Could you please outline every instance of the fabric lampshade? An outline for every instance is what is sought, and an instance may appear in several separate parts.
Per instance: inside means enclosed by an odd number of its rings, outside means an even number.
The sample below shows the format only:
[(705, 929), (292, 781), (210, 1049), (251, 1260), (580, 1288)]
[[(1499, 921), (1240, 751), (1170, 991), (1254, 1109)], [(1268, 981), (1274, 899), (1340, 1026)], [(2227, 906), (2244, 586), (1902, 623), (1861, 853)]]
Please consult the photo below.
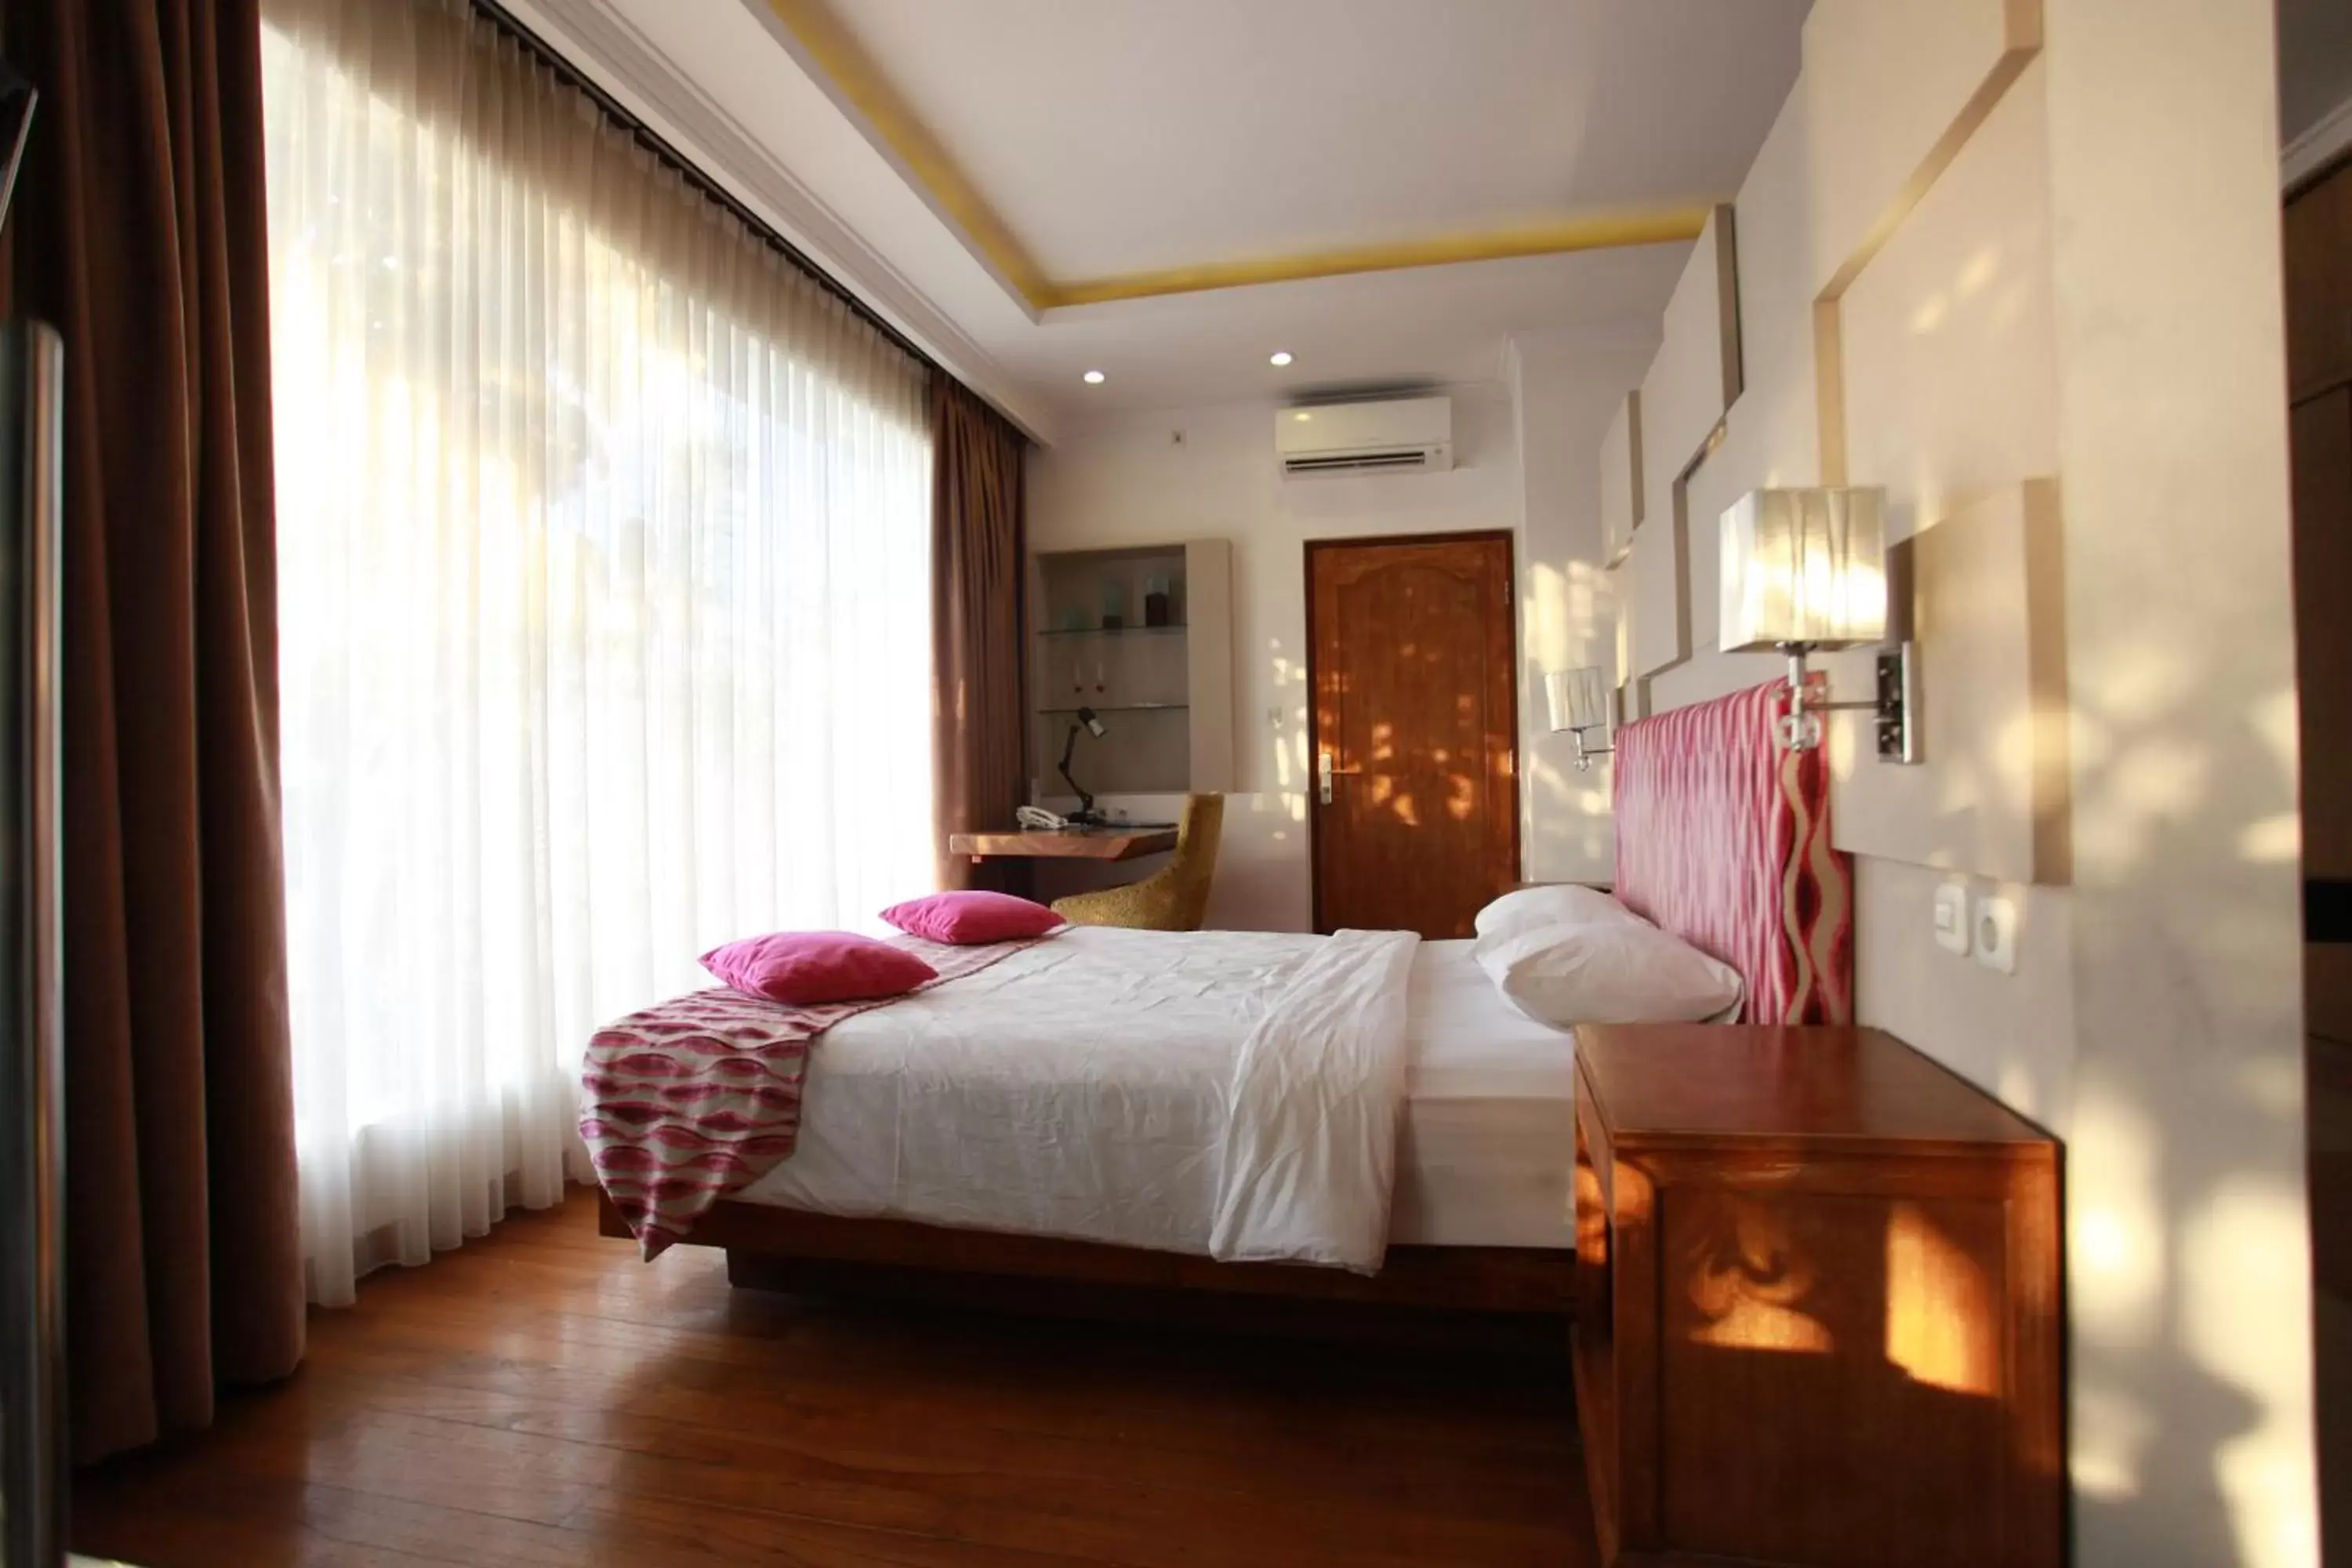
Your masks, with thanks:
[(1543, 675), (1548, 713), (1548, 728), (1555, 733), (1569, 731), (1573, 723), (1569, 687), (1573, 672), (1562, 670), (1549, 670)]
[(1545, 687), (1549, 729), (1556, 732), (1578, 729), (1605, 729), (1611, 726), (1610, 685), (1600, 667), (1584, 667), (1570, 670), (1552, 670), (1545, 673)]
[(1721, 515), (1720, 647), (1725, 652), (1760, 649), (1794, 642), (1830, 648), (1882, 641), (1885, 637), (1885, 492), (1877, 488), (1808, 488), (1752, 490)]

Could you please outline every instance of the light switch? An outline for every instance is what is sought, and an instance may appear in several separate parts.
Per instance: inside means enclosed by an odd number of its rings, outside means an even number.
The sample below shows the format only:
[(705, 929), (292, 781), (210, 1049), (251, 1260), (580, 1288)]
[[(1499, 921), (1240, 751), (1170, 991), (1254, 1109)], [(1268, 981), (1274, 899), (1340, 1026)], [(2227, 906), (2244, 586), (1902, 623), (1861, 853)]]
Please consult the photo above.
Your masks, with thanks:
[(1977, 901), (1974, 928), (1975, 956), (1979, 963), (2004, 973), (2015, 973), (2017, 913), (2015, 901), (2004, 897), (1988, 896)]
[(1934, 902), (1934, 931), (1937, 945), (1951, 952), (1965, 955), (1970, 951), (1970, 929), (1968, 891), (1964, 883), (1945, 883), (1937, 889)]

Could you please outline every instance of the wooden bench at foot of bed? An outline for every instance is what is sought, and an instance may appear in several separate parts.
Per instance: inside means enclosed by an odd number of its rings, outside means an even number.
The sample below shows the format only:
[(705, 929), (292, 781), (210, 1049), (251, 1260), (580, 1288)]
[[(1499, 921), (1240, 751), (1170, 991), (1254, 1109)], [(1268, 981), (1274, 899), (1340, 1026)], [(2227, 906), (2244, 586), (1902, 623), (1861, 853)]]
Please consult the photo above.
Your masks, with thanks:
[[(1568, 1317), (1575, 1291), (1575, 1256), (1565, 1248), (1391, 1247), (1381, 1273), (1368, 1277), (1336, 1268), (1292, 1264), (1222, 1262), (1207, 1258), (1087, 1242), (934, 1226), (898, 1220), (842, 1217), (740, 1202), (721, 1202), (698, 1222), (685, 1244), (726, 1248), (730, 1283), (781, 1289), (844, 1277), (838, 1266), (819, 1273), (795, 1273), (796, 1266), (815, 1264), (1057, 1281), (1150, 1290), (1201, 1291), (1449, 1311)], [(630, 1233), (608, 1198), (599, 1194), (600, 1231), (625, 1238)]]

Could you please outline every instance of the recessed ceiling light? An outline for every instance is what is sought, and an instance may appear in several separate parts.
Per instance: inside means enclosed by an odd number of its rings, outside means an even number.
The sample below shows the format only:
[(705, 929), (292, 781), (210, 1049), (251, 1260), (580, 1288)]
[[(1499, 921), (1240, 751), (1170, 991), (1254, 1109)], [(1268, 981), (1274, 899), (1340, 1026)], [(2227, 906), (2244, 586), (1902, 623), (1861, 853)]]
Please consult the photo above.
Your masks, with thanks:
[(1083, 380), (1089, 384), (1099, 384), (1105, 382), (1106, 378), (1105, 373), (1099, 370), (1090, 370), (1084, 372)]
[(1277, 351), (1270, 355), (1269, 363), (1276, 367), (1288, 366), (1293, 362), (1293, 354), (1287, 351)]

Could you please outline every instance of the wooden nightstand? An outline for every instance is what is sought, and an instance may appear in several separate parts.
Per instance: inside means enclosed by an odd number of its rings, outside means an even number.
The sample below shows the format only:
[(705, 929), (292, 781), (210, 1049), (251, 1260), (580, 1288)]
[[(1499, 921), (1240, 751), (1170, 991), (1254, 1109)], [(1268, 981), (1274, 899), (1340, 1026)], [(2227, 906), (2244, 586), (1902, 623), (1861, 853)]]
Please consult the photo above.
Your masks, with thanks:
[(1587, 1470), (1605, 1563), (1653, 1564), (1704, 1558), (1758, 1563), (2045, 1568), (2063, 1561), (2060, 1150), (2049, 1135), (1890, 1036), (1869, 1029), (1645, 1025), (1579, 1029), (1575, 1179), (1579, 1287), (1573, 1366)]

